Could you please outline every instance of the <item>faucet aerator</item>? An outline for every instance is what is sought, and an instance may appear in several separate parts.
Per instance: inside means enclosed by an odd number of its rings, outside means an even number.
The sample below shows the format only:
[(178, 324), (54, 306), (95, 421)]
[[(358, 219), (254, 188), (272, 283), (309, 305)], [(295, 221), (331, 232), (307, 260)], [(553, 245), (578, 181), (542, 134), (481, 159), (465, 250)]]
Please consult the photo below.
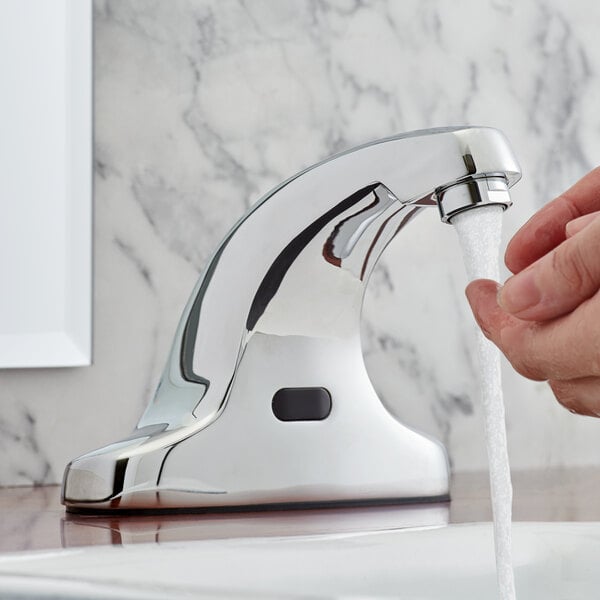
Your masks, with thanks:
[(453, 217), (460, 213), (481, 207), (493, 205), (501, 206), (505, 210), (512, 205), (509, 192), (507, 179), (503, 176), (488, 176), (469, 180), (436, 190), (436, 197), (442, 222), (450, 224)]

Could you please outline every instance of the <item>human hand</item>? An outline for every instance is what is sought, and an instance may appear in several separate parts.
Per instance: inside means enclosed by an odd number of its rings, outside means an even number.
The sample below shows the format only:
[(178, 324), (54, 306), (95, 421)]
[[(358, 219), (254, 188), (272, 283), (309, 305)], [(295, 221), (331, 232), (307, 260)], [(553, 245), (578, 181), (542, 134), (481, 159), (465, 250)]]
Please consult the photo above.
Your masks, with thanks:
[(600, 291), (600, 168), (596, 168), (566, 192), (539, 211), (513, 237), (506, 251), (505, 263), (514, 275), (501, 286), (491, 280), (477, 280), (470, 283), (466, 293), (475, 317), (486, 336), (499, 347), (517, 371), (526, 377), (539, 381), (547, 380), (559, 402), (572, 412), (592, 416), (600, 416)]

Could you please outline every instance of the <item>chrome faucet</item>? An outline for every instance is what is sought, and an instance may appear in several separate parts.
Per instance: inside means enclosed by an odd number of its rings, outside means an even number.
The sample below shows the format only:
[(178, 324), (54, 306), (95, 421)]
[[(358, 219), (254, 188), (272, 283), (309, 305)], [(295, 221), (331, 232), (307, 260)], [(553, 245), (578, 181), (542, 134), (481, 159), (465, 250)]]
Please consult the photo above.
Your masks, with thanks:
[(400, 424), (382, 405), (367, 375), (360, 346), (360, 312), (368, 278), (385, 247), (423, 208), (438, 208), (442, 222), (449, 223), (457, 213), (490, 204), (510, 206), (508, 188), (520, 179), (520, 169), (505, 137), (496, 129), (480, 127), (454, 127), (411, 132), (355, 148), (309, 168), (279, 185), (248, 211), (225, 238), (208, 263), (185, 307), (157, 393), (130, 437), (75, 459), (67, 467), (63, 483), (63, 503), (72, 511), (195, 509), (230, 509), (248, 506), (430, 501), (448, 498), (448, 465), (443, 445)]

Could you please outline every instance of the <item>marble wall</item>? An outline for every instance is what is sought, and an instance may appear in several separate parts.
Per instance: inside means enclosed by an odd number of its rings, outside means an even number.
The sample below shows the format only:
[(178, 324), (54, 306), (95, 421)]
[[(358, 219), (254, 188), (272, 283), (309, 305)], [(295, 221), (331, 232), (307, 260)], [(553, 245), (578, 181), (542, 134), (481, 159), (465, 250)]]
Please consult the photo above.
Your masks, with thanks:
[[(95, 245), (94, 366), (72, 369), (7, 370), (0, 372), (0, 485), (57, 482), (68, 459), (130, 432), (155, 387), (181, 310), (212, 249), (241, 214), (272, 186), (305, 166), (353, 145), (402, 131), (453, 124), (482, 124), (500, 127), (511, 140), (522, 163), (524, 178), (513, 191), (514, 207), (505, 214), (505, 240), (536, 210), (600, 162), (599, 3), (522, 0), (173, 0), (95, 0)], [(454, 470), (485, 469), (486, 460), (477, 390), (473, 324), (463, 294), (466, 281), (454, 231), (431, 212), (420, 217), (391, 244), (374, 273), (364, 307), (364, 354), (373, 383), (390, 410), (401, 419), (441, 439), (447, 445)], [(557, 405), (545, 384), (526, 381), (505, 365), (508, 438), (513, 468), (600, 464), (600, 422), (572, 415)]]

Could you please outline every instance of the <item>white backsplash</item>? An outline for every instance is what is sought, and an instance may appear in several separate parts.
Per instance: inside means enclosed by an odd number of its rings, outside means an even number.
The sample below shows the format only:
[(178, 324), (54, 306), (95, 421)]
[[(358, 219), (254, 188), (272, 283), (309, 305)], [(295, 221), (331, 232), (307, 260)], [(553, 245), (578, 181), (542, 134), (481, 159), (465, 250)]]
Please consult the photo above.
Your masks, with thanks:
[[(0, 485), (58, 482), (69, 458), (130, 433), (154, 389), (183, 306), (212, 249), (247, 208), (274, 185), (308, 165), (354, 145), (402, 131), (445, 125), (478, 124), (498, 127), (506, 133), (520, 159), (525, 176), (513, 191), (514, 207), (505, 214), (505, 240), (535, 211), (597, 164), (600, 153), (599, 4), (590, 2), (394, 0), (277, 0), (101, 1), (95, 1), (95, 293), (94, 366), (87, 368), (1, 371), (0, 379)], [(455, 232), (428, 210), (390, 244), (372, 278), (363, 311), (364, 353), (373, 382), (388, 408), (406, 422), (444, 440), (455, 471), (487, 467), (477, 392), (473, 324), (463, 293), (466, 282)], [(545, 384), (526, 381), (505, 366), (509, 450), (514, 468), (600, 464), (600, 422), (572, 415), (558, 405)]]

